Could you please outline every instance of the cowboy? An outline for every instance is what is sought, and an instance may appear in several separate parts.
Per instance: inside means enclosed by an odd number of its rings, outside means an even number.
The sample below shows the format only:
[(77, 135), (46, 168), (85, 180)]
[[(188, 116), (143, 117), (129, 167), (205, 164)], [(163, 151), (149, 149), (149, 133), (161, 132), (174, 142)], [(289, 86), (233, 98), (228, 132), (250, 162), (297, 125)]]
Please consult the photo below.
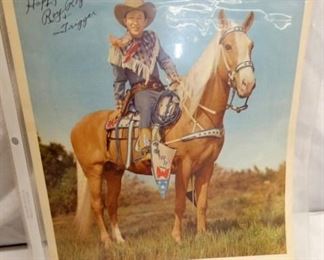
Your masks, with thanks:
[(111, 36), (110, 38), (111, 48), (109, 54), (109, 63), (112, 65), (114, 77), (114, 92), (117, 114), (119, 114), (121, 110), (125, 96), (126, 82), (130, 84), (131, 90), (134, 94), (134, 103), (136, 110), (140, 113), (139, 136), (135, 149), (141, 152), (145, 159), (149, 159), (149, 148), (152, 137), (151, 128), (151, 118), (153, 111), (161, 93), (165, 88), (160, 79), (158, 65), (163, 69), (171, 82), (172, 86), (177, 85), (180, 81), (176, 68), (169, 56), (165, 53), (155, 32), (144, 29), (149, 26), (155, 18), (156, 10), (154, 4), (140, 0), (125, 0), (125, 3), (116, 5), (114, 11), (117, 21), (128, 30), (123, 37), (119, 38)]

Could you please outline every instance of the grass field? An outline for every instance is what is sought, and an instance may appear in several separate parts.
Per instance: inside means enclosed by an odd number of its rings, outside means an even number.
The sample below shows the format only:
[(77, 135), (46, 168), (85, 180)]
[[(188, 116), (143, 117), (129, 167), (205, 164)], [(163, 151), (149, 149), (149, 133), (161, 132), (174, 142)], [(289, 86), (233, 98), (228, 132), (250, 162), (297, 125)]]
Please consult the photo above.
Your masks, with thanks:
[(157, 189), (147, 186), (135, 177), (125, 177), (120, 200), (119, 218), (120, 228), (127, 242), (121, 245), (114, 243), (109, 250), (105, 250), (100, 246), (98, 228), (94, 225), (88, 237), (82, 240), (77, 237), (72, 224), (73, 220), (73, 215), (58, 216), (54, 220), (54, 224), (60, 260), (110, 259), (182, 259), (272, 254), (282, 254), (286, 251), (285, 240), (284, 195), (285, 166), (283, 165), (276, 171), (268, 169), (264, 171), (256, 169), (238, 172), (228, 171), (216, 167), (210, 187), (209, 198), (209, 206), (207, 215), (208, 223), (208, 233), (199, 236), (195, 235), (195, 209), (188, 200), (184, 225), (184, 231), (183, 242), (181, 246), (175, 244), (170, 235), (173, 223), (174, 191), (172, 186), (166, 200), (160, 199)]

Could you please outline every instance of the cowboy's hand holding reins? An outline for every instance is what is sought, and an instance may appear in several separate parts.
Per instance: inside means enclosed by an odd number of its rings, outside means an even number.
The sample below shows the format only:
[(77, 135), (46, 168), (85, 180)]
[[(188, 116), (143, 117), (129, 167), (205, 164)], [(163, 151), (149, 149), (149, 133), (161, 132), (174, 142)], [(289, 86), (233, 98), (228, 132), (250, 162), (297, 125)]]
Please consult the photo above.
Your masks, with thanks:
[(178, 95), (179, 95), (178, 90), (179, 92), (179, 85), (180, 85), (182, 80), (181, 79), (178, 75), (174, 75), (171, 79), (173, 81), (169, 84), (168, 89), (169, 90), (177, 94)]
[(169, 79), (172, 82), (169, 85), (169, 89), (171, 90), (175, 90), (180, 83), (181, 83), (181, 79), (179, 75), (175, 72), (171, 72), (173, 73), (169, 73), (172, 75), (168, 75)]

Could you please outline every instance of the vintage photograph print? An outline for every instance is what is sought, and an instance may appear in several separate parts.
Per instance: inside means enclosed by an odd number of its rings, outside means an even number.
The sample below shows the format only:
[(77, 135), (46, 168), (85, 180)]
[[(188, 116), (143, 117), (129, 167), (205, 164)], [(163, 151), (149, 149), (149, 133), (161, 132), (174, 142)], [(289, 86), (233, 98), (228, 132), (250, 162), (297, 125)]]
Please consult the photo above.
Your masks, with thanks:
[(308, 8), (304, 1), (186, 0), (175, 1), (111, 0), (7, 0), (2, 3), (23, 107), (32, 113), (24, 113), (26, 124), (34, 121), (43, 172), (34, 174), (43, 176), (48, 194), (38, 194), (41, 200), (48, 196), (54, 234), (47, 230), (47, 237), (56, 237), (48, 248), (56, 250), (60, 259), (188, 259), (269, 256), (273, 259), (287, 257), (291, 252), (289, 245), (289, 221), (287, 183), (293, 173), (287, 171), (287, 158), (289, 129), (302, 30)]

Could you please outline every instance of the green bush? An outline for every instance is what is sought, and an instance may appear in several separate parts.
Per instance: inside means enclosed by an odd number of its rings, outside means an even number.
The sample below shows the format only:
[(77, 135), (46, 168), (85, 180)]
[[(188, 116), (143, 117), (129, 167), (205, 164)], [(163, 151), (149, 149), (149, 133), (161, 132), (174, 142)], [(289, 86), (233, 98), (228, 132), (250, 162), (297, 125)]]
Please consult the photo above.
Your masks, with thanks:
[(54, 216), (71, 213), (71, 212), (75, 212), (77, 203), (77, 185), (76, 172), (75, 168), (71, 168), (67, 170), (66, 169), (65, 173), (61, 179), (60, 183), (53, 187), (50, 187), (48, 191), (49, 195), (49, 199), (52, 216)]
[(50, 205), (52, 216), (56, 216), (60, 214), (66, 214), (75, 211), (77, 199), (77, 187), (76, 166), (74, 158), (72, 153), (67, 152), (63, 145), (56, 143), (52, 142), (48, 144), (43, 144), (39, 137), (39, 143), (46, 184), (49, 198)]

